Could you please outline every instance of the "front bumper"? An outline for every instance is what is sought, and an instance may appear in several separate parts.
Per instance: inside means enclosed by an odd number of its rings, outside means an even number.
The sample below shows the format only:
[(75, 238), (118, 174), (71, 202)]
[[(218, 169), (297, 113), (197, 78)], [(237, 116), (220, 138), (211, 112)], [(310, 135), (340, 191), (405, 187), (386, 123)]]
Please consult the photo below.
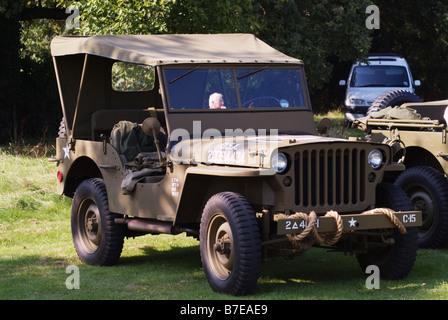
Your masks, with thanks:
[[(377, 229), (389, 229), (398, 228), (390, 217), (382, 213), (362, 213), (360, 214), (351, 214), (341, 215), (343, 228), (342, 232), (350, 232)], [(284, 215), (275, 215), (273, 220), (277, 221), (277, 235), (300, 234), (307, 226), (307, 221), (301, 218), (285, 218)], [(404, 211), (400, 212), (394, 212), (394, 216), (398, 219), (405, 228), (412, 227), (418, 227), (422, 225), (422, 215), (421, 211)], [(318, 216), (315, 226), (318, 232), (320, 233), (337, 232), (337, 225), (335, 219), (329, 216)]]
[(348, 106), (347, 105), (345, 106), (346, 112), (347, 112), (355, 114), (366, 114), (368, 111), (370, 105), (365, 105), (361, 106), (357, 105), (351, 106), (352, 105)]

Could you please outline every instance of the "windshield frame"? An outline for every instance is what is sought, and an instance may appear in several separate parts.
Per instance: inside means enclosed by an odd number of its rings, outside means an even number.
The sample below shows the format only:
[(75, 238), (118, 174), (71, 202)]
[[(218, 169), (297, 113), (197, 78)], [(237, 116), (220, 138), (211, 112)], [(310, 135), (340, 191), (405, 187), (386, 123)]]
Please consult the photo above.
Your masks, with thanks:
[[(204, 113), (239, 112), (278, 111), (298, 110), (311, 111), (311, 105), (303, 65), (301, 64), (250, 64), (243, 63), (241, 64), (175, 64), (165, 65), (161, 67), (160, 76), (164, 93), (167, 109), (171, 113)], [(197, 108), (187, 108), (189, 109), (173, 108), (171, 101), (170, 90), (169, 86), (173, 83), (187, 75), (197, 70), (206, 70), (209, 69), (216, 69), (231, 70), (233, 74), (235, 97), (239, 105), (235, 108), (217, 109), (202, 108), (199, 104)], [(265, 70), (272, 70), (274, 69), (297, 70), (299, 73), (299, 79), (301, 86), (301, 91), (303, 102), (303, 106), (295, 107), (258, 107), (250, 108), (242, 106), (240, 94), (241, 90), (238, 86), (238, 80), (248, 78), (252, 75)], [(185, 69), (181, 76), (170, 80), (167, 76), (166, 71), (174, 69)], [(246, 70), (253, 69), (250, 73), (239, 77), (237, 75), (237, 70)]]

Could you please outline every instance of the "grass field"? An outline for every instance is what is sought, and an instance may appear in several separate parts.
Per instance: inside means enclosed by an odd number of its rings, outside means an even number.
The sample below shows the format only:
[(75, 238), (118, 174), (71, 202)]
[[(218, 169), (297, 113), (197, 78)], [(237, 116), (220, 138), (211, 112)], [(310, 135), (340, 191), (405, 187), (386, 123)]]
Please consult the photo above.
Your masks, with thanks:
[[(380, 289), (367, 289), (366, 284), (367, 275), (360, 269), (354, 256), (328, 252), (323, 249), (312, 249), (296, 260), (280, 259), (264, 263), (256, 290), (252, 296), (239, 298), (214, 293), (209, 287), (201, 265), (198, 241), (183, 234), (175, 236), (165, 235), (140, 237), (126, 240), (122, 256), (118, 265), (111, 267), (96, 267), (81, 263), (77, 257), (71, 240), (70, 223), (70, 213), (71, 199), (55, 194), (55, 165), (47, 161), (46, 157), (16, 156), (12, 149), (0, 148), (0, 300), (95, 299), (210, 300), (284, 300), (295, 299), (318, 300), (371, 300), (448, 299), (448, 249), (432, 250), (419, 250), (417, 261), (411, 273), (406, 279), (398, 281), (380, 281)], [(79, 273), (79, 289), (70, 289), (71, 265), (75, 265)]]

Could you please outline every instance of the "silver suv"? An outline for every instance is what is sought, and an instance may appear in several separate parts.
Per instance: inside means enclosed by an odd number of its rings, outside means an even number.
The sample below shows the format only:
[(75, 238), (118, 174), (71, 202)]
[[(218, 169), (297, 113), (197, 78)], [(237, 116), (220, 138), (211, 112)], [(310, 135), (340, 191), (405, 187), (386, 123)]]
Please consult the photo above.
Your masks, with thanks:
[[(368, 112), (369, 108), (374, 100), (383, 93), (390, 90), (403, 90), (407, 91), (414, 97), (415, 87), (420, 86), (420, 80), (414, 81), (408, 64), (403, 56), (392, 54), (383, 53), (379, 54), (372, 54), (367, 55), (367, 61), (363, 60), (358, 60), (352, 67), (347, 81), (340, 79), (339, 86), (347, 86), (345, 99), (346, 119), (351, 122), (357, 118), (364, 117)], [(420, 102), (419, 98), (415, 96), (412, 102)]]

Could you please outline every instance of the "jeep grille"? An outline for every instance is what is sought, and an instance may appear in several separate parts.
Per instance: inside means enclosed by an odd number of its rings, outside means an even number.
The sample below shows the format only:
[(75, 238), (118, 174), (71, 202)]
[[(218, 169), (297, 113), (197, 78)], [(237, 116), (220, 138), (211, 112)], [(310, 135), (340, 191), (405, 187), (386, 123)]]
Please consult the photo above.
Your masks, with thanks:
[(305, 150), (296, 152), (294, 159), (295, 183), (295, 203), (298, 207), (319, 212), (323, 212), (329, 208), (336, 210), (363, 203), (366, 201), (366, 167), (367, 163), (366, 159), (368, 152), (364, 149), (345, 145), (332, 148), (319, 146), (314, 146)]

